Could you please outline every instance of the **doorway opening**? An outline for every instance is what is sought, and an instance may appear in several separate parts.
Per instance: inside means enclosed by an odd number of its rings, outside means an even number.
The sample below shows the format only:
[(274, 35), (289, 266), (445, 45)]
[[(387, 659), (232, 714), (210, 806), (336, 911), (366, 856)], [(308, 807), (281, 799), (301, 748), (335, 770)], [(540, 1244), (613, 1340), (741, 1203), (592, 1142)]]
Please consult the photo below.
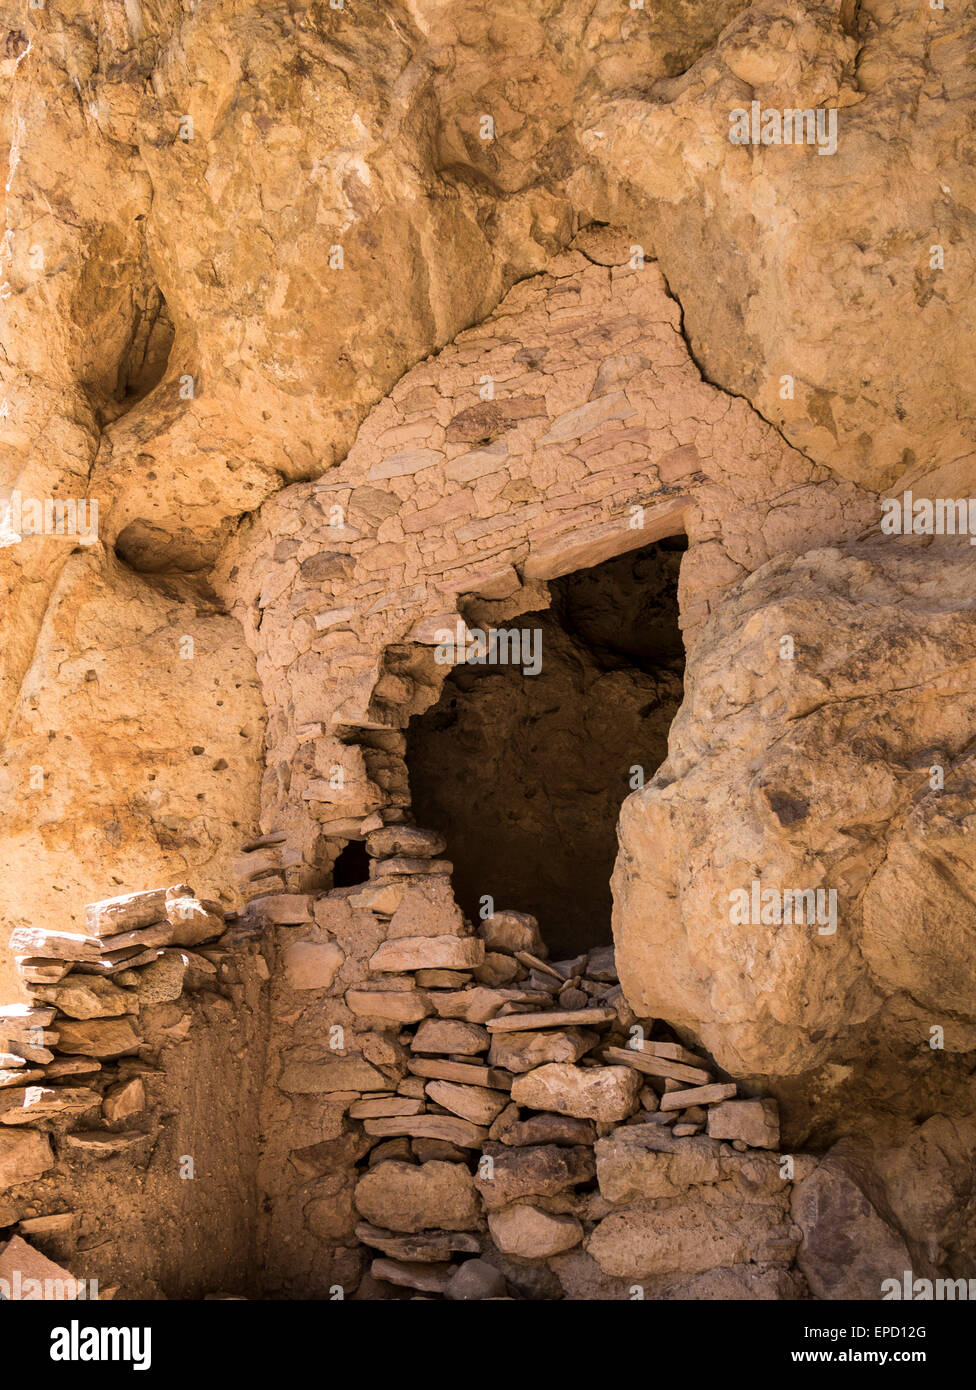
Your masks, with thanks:
[(503, 626), (536, 633), (542, 649), (537, 675), (514, 664), (459, 665), (447, 676), (438, 703), (409, 722), (406, 757), (415, 820), (445, 835), (457, 901), (471, 921), (477, 923), (485, 896), (497, 907), (534, 914), (552, 954), (566, 957), (611, 941), (611, 875), (617, 851), (616, 824), (621, 803), (634, 787), (650, 779), (667, 754), (667, 734), (683, 694), (684, 651), (678, 624), (677, 578), (686, 538), (668, 539), (550, 582), (551, 607), (509, 619)]
[(351, 887), (364, 883), (368, 880), (370, 861), (365, 845), (362, 841), (352, 840), (345, 845), (334, 862), (332, 872), (332, 888)]

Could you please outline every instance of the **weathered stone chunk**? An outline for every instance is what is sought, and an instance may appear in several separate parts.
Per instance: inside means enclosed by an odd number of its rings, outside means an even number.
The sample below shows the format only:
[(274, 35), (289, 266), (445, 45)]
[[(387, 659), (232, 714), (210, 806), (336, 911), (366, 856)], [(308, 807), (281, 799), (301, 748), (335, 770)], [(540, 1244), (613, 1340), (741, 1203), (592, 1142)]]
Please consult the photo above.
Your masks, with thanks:
[(772, 1098), (723, 1101), (708, 1111), (708, 1135), (719, 1140), (741, 1141), (752, 1148), (777, 1149), (779, 1145), (779, 1115), (777, 1102)]
[(103, 951), (102, 942), (94, 935), (65, 932), (33, 927), (19, 927), (14, 930), (9, 941), (10, 950), (15, 955), (23, 955), (61, 961), (97, 960)]
[(345, 1001), (350, 1010), (358, 1016), (370, 1016), (379, 1019), (414, 1024), (432, 1014), (432, 1005), (428, 996), (420, 990), (392, 991), (350, 989), (346, 992)]
[(583, 1227), (575, 1216), (550, 1213), (529, 1204), (518, 1204), (490, 1213), (488, 1217), (489, 1230), (495, 1244), (502, 1253), (528, 1259), (544, 1259), (571, 1248), (583, 1239)]
[(81, 1019), (116, 1017), (135, 1010), (137, 1002), (106, 978), (93, 975), (73, 975), (60, 985), (34, 985), (32, 992), (35, 997), (54, 1005), (70, 1018)]
[[(91, 935), (97, 937), (110, 937), (125, 932), (153, 925), (164, 919), (168, 890), (163, 888), (123, 895), (90, 904), (86, 907), (86, 924)], [(192, 890), (181, 884), (181, 889), (192, 895)]]
[(362, 1122), (366, 1134), (387, 1137), (406, 1135), (418, 1139), (437, 1139), (464, 1148), (480, 1148), (488, 1138), (487, 1128), (475, 1124), (454, 1115), (416, 1114), (412, 1117), (371, 1119)]
[(21, 1131), (0, 1131), (0, 1190), (31, 1182), (46, 1172), (55, 1163), (48, 1134), (28, 1129)]
[(547, 1063), (575, 1063), (599, 1042), (599, 1035), (580, 1029), (572, 1028), (556, 1031), (513, 1032), (492, 1036), (488, 1064), (516, 1073), (523, 1073)]
[(327, 1055), (309, 1059), (290, 1055), (283, 1068), (278, 1084), (282, 1090), (290, 1093), (311, 1094), (353, 1091), (381, 1091), (391, 1089), (391, 1082), (383, 1073), (359, 1056), (340, 1057)]
[(644, 1198), (674, 1197), (691, 1187), (718, 1182), (721, 1175), (720, 1162), (721, 1145), (706, 1138), (679, 1139), (666, 1127), (654, 1124), (624, 1126), (596, 1143), (595, 1152), (600, 1189), (606, 1200), (621, 1204)]
[(815, 1298), (835, 1300), (877, 1300), (882, 1296), (882, 1280), (895, 1277), (900, 1283), (904, 1271), (913, 1269), (913, 1261), (903, 1238), (880, 1214), (857, 1181), (854, 1171), (835, 1153), (829, 1153), (813, 1174), (792, 1187), (792, 1215), (803, 1237), (797, 1262)]
[(139, 1007), (177, 1000), (182, 993), (187, 966), (179, 953), (165, 953), (157, 959), (132, 972), (135, 977), (127, 992), (132, 1000), (130, 1007)]
[(443, 853), (446, 847), (444, 837), (436, 831), (424, 829), (413, 825), (402, 824), (385, 826), (368, 834), (365, 841), (367, 851), (370, 856), (383, 858), (402, 855), (414, 858), (432, 858)]
[(174, 929), (170, 939), (174, 944), (192, 947), (222, 935), (224, 930), (223, 911), (219, 904), (199, 900), (192, 896), (167, 898), (165, 916)]
[(524, 974), (519, 961), (508, 955), (497, 952), (487, 952), (482, 963), (473, 970), (474, 978), (481, 984), (493, 987), (504, 986), (511, 983)]
[(785, 1192), (779, 1199), (768, 1198), (761, 1202), (743, 1203), (739, 1195), (717, 1201), (717, 1189), (697, 1189), (671, 1201), (639, 1202), (611, 1213), (597, 1226), (587, 1241), (587, 1249), (608, 1275), (638, 1280), (656, 1275), (692, 1274), (715, 1268), (745, 1263), (790, 1265), (797, 1248), (797, 1229), (790, 1223)]
[(477, 1229), (481, 1220), (480, 1208), (471, 1174), (461, 1164), (435, 1161), (417, 1165), (396, 1160), (377, 1164), (360, 1179), (355, 1190), (354, 1203), (357, 1210), (370, 1224), (397, 1232), (418, 1232), (427, 1230), (468, 1231)]
[(297, 990), (330, 989), (345, 958), (342, 948), (335, 942), (296, 941), (290, 944), (283, 953), (283, 960), (286, 982), (290, 988)]
[(479, 1125), (490, 1125), (509, 1103), (508, 1093), (501, 1091), (494, 1091), (478, 1086), (470, 1086), (434, 1079), (427, 1084), (426, 1093), (432, 1101), (466, 1120)]
[(489, 1044), (488, 1034), (484, 1027), (454, 1019), (427, 1018), (422, 1022), (410, 1044), (412, 1051), (422, 1053), (437, 1053), (453, 1055), (475, 1055), (488, 1050)]
[(493, 1160), (491, 1169), (480, 1168), (475, 1186), (488, 1210), (496, 1210), (524, 1196), (552, 1196), (582, 1182), (590, 1180), (595, 1174), (595, 1163), (592, 1151), (586, 1147), (566, 1148), (550, 1145), (542, 1145), (516, 1149), (491, 1144), (487, 1151)]
[(112, 1057), (135, 1051), (143, 1041), (128, 1017), (115, 1019), (76, 1021), (63, 1020), (59, 1025), (59, 1050), (67, 1054), (77, 1054), (93, 1057)]
[(20, 1288), (20, 1297), (40, 1297), (46, 1280), (51, 1281), (64, 1300), (73, 1301), (82, 1294), (82, 1284), (69, 1271), (49, 1259), (18, 1236), (14, 1236), (4, 1246), (0, 1254), (0, 1278), (8, 1288)]
[(119, 1123), (143, 1111), (146, 1103), (145, 1087), (141, 1078), (136, 1077), (119, 1082), (108, 1088), (102, 1100), (102, 1111), (109, 1123)]
[(549, 1110), (604, 1122), (617, 1123), (628, 1117), (636, 1108), (640, 1085), (639, 1075), (630, 1069), (616, 1066), (579, 1068), (559, 1063), (544, 1066), (515, 1079), (512, 1088), (512, 1099), (518, 1104), (538, 1110)]
[(531, 1116), (524, 1120), (517, 1120), (517, 1107), (515, 1117), (494, 1136), (507, 1146), (518, 1146), (538, 1144), (577, 1145), (594, 1145), (597, 1134), (593, 1121), (569, 1116), (546, 1112)]
[(0, 1123), (7, 1125), (28, 1124), (66, 1114), (81, 1113), (99, 1104), (101, 1099), (99, 1092), (86, 1088), (29, 1086), (25, 1088), (11, 1088), (0, 1091)]
[(372, 972), (393, 972), (437, 968), (466, 970), (479, 964), (484, 959), (484, 944), (479, 938), (442, 935), (430, 937), (404, 937), (383, 942), (370, 959), (369, 966)]
[(610, 946), (592, 948), (588, 954), (586, 973), (593, 980), (610, 983), (617, 983), (618, 975), (615, 963), (614, 947)]
[(355, 1234), (362, 1243), (381, 1250), (389, 1257), (400, 1260), (433, 1263), (449, 1260), (454, 1252), (478, 1253), (481, 1247), (478, 1237), (465, 1232), (434, 1231), (402, 1234), (372, 1226), (366, 1222), (361, 1222), (356, 1225)]
[(513, 956), (519, 951), (528, 951), (541, 958), (548, 956), (548, 949), (540, 933), (537, 919), (527, 914), (508, 910), (496, 912), (478, 925), (478, 933), (485, 943), (486, 951), (506, 953)]
[(452, 1301), (479, 1301), (506, 1297), (507, 1287), (503, 1274), (486, 1260), (476, 1258), (465, 1262), (459, 1266), (448, 1282), (445, 1292), (447, 1298)]
[(461, 912), (455, 900), (449, 879), (443, 873), (425, 874), (403, 875), (392, 883), (399, 895), (399, 899), (393, 911), (388, 930), (389, 939), (404, 938), (452, 936), (463, 937), (468, 930)]
[(735, 1097), (737, 1086), (733, 1083), (717, 1083), (711, 1085), (699, 1086), (687, 1089), (667, 1091), (660, 1101), (660, 1110), (665, 1111), (678, 1110), (697, 1105), (706, 1106)]

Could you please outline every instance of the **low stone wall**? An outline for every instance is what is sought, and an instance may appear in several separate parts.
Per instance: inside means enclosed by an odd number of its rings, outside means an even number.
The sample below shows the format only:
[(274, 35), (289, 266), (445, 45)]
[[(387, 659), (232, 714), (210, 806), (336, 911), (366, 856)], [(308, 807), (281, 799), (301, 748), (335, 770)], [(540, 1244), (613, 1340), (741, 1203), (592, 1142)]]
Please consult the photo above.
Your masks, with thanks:
[(8, 1238), (0, 1260), (0, 1277), (32, 1277), (49, 1255), (100, 1297), (193, 1297), (222, 1287), (253, 1293), (257, 1289), (255, 1152), (267, 969), (254, 928), (226, 917), (219, 905), (198, 901), (184, 885), (92, 904), (86, 911), (88, 934), (33, 928), (14, 931), (11, 948), (30, 1003), (0, 1006), (0, 1237)]
[[(368, 832), (369, 878), (321, 894), (265, 891), (291, 872), (291, 852), (280, 834), (248, 845), (239, 862), (251, 902), (235, 921), (180, 886), (91, 905), (86, 934), (22, 928), (11, 943), (30, 1002), (0, 1008), (0, 1281), (43, 1282), (85, 1280), (84, 1296), (165, 1297), (635, 1299), (878, 1298), (882, 1279), (937, 1272), (953, 1242), (927, 1224), (903, 1237), (862, 1157), (837, 1146), (825, 1156), (780, 1153), (776, 1102), (748, 1094), (660, 1020), (635, 1017), (618, 985), (611, 947), (551, 962), (535, 918), (495, 909), (474, 931), (455, 903), (441, 839), (386, 810), (387, 822)], [(918, 1139), (957, 1148), (966, 1136), (921, 1127)], [(893, 1151), (884, 1158), (893, 1173), (912, 1156)]]
[[(251, 907), (276, 919), (277, 965), (273, 980), (261, 1182), (269, 1212), (262, 1240), (267, 1290), (283, 1297), (600, 1299), (878, 1297), (882, 1273), (912, 1267), (909, 1252), (836, 1157), (778, 1153), (776, 1102), (750, 1095), (679, 1041), (663, 1021), (634, 1017), (620, 991), (609, 947), (551, 964), (534, 918), (497, 910), (474, 931), (455, 903), (439, 836), (393, 820), (365, 837), (371, 861), (369, 881), (322, 894), (259, 895)], [(828, 1235), (839, 1225), (865, 1236), (865, 1252), (842, 1284)], [(282, 845), (253, 848), (271, 875)]]

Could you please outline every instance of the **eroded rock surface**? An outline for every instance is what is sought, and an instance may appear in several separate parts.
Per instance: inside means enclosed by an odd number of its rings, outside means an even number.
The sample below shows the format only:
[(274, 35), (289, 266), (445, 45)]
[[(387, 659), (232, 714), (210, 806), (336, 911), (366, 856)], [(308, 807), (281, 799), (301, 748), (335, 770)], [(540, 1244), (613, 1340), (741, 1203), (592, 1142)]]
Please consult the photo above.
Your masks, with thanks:
[[(865, 1298), (903, 1268), (971, 1274), (973, 1058), (973, 555), (965, 535), (882, 536), (883, 494), (965, 498), (973, 488), (973, 14), (900, 0), (552, 0), (347, 0), (343, 7), (81, 0), (69, 6), (0, 6), (0, 149), (6, 218), (0, 253), (0, 875), (0, 1003), (33, 987), (39, 1014), (62, 1010), (65, 1059), (5, 1015), (23, 1054), (4, 1051), (0, 1079), (41, 1127), (0, 1133), (0, 1182), (36, 1184), (54, 1162), (117, 1160), (127, 1174), (113, 1219), (141, 1203), (140, 1097), (131, 1077), (113, 1083), (103, 1129), (61, 1134), (56, 1109), (89, 1093), (66, 1064), (130, 1058), (138, 1044), (77, 904), (190, 877), (206, 900), (187, 915), (131, 926), (131, 957), (107, 962), (175, 1055), (193, 1013), (199, 1069), (176, 1063), (167, 1161), (189, 1134), (215, 1164), (236, 1125), (250, 1168), (223, 1164), (248, 1213), (231, 1250), (201, 1248), (193, 1280), (256, 1269), (274, 1292), (347, 1287), (357, 1296), (624, 1298), (635, 1279), (655, 1298)], [(587, 948), (608, 941), (605, 889), (581, 900), (555, 980), (543, 937), (473, 927), (497, 844), (466, 865), (457, 786), (443, 796), (444, 825), (416, 828), (407, 726), (442, 712), (449, 664), (435, 655), (443, 634), (542, 616), (564, 663), (558, 681), (519, 704), (516, 735), (486, 697), (476, 719), (483, 769), (549, 737), (562, 762), (533, 805), (521, 791), (511, 839), (580, 838), (586, 819), (606, 822), (578, 860), (597, 866), (634, 769), (667, 761), (621, 809), (612, 919), (622, 990)], [(555, 581), (685, 536), (676, 594), (687, 665), (609, 672), (564, 631)], [(598, 993), (621, 1047), (631, 1027), (666, 1028), (708, 1055), (717, 1091), (689, 1098), (670, 1139), (668, 1092), (631, 1078), (608, 1099), (598, 1033), (584, 1025), (490, 1031), (495, 1011), (583, 1013)], [(232, 904), (267, 941), (271, 985), (211, 980), (205, 956), (177, 966), (152, 952), (200, 943)], [(792, 108), (825, 116), (820, 144), (732, 143), (730, 116)], [(131, 1291), (179, 1296), (181, 1233), (169, 1222), (151, 1278), (126, 1246), (117, 1269)], [(22, 502), (71, 501), (76, 524), (29, 534)], [(827, 1155), (779, 1176), (770, 1095), (777, 1096), (785, 1143)], [(0, 1198), (0, 1225), (57, 1218), (20, 1192)], [(596, 742), (609, 764), (577, 797), (573, 764)], [(264, 1089), (231, 1103), (234, 1045)], [(747, 1088), (724, 1115), (728, 1073)], [(482, 1147), (503, 1181), (475, 1176)], [(184, 977), (202, 998), (182, 1012)]]

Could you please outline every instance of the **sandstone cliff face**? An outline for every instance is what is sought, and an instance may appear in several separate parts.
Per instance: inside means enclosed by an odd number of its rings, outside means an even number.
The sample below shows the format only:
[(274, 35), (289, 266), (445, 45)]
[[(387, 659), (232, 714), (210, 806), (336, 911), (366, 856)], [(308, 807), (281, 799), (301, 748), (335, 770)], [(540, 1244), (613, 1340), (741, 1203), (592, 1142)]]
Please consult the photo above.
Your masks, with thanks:
[[(534, 614), (551, 604), (550, 582), (666, 537), (687, 536), (676, 593), (688, 664), (666, 762), (622, 807), (612, 922), (622, 983), (634, 1010), (669, 1022), (728, 1071), (780, 1097), (788, 1143), (856, 1145), (816, 1178), (830, 1192), (887, 1183), (913, 1258), (956, 1257), (971, 1236), (948, 1212), (971, 1199), (971, 1060), (976, 1041), (972, 913), (973, 555), (965, 535), (896, 537), (879, 530), (882, 496), (966, 498), (973, 489), (973, 14), (900, 0), (647, 0), (635, 9), (611, 0), (390, 0), (306, 6), (81, 0), (34, 10), (0, 3), (0, 108), (5, 220), (0, 262), (0, 505), (67, 498), (99, 509), (91, 533), (31, 535), (6, 509), (0, 548), (0, 789), (3, 928), (71, 924), (84, 901), (183, 877), (234, 907), (232, 860), (262, 831), (276, 891), (325, 892), (344, 847), (412, 815), (408, 725), (439, 705), (447, 669), (432, 656), (438, 629)], [(342, 1106), (282, 1098), (269, 1082), (267, 1175), (293, 1151), (336, 1145), (303, 1161), (319, 1186), (312, 1215), (273, 1178), (272, 1242), (310, 1220), (323, 1242), (351, 1240), (352, 1218), (328, 1207), (365, 1151)], [(730, 142), (730, 111), (812, 108), (836, 115), (836, 147)], [(818, 894), (835, 919), (794, 924), (762, 916), (762, 891)], [(803, 1276), (817, 1297), (848, 1287), (829, 1265), (830, 1239), (809, 1237)], [(909, 1154), (939, 1170), (929, 1212), (908, 1191)], [(291, 984), (275, 981), (266, 1027), (274, 1049), (287, 1031)], [(343, 937), (345, 989), (366, 970), (361, 922)], [(564, 1254), (566, 1287), (599, 1289), (603, 1275)], [(792, 1218), (804, 1230), (820, 1208), (807, 1191)], [(2, 998), (21, 987), (0, 955)]]

